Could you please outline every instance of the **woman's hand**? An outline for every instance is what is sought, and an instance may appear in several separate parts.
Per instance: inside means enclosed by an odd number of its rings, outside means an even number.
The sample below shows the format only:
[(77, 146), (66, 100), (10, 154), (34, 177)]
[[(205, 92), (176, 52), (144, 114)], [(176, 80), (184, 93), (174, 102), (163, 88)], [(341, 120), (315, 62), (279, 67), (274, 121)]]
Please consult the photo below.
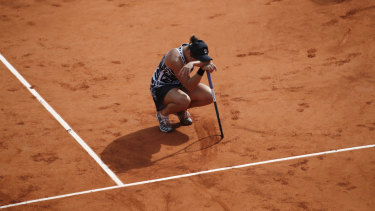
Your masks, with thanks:
[(204, 66), (209, 64), (212, 62), (210, 61), (203, 62), (199, 61), (195, 61), (197, 62), (193, 65), (199, 67), (204, 67)]
[(194, 68), (194, 64), (192, 62), (188, 62), (190, 63), (185, 64), (181, 69), (179, 72), (179, 76), (181, 77), (188, 76), (193, 68)]
[(210, 63), (205, 65), (205, 66), (202, 67), (202, 69), (209, 72), (209, 73), (213, 73), (211, 72), (216, 71), (216, 67), (214, 63), (210, 62)]

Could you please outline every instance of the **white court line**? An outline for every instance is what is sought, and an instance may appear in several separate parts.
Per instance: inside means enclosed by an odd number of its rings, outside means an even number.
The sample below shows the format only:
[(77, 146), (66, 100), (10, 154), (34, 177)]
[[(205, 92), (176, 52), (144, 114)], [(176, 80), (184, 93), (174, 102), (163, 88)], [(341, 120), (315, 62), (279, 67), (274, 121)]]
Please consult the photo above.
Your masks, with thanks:
[(97, 155), (81, 138), (67, 123), (39, 94), (25, 79), (0, 53), (0, 59), (4, 64), (19, 80), (36, 98), (50, 113), (70, 134), (89, 154), (102, 168), (112, 179), (117, 185), (123, 185), (122, 181), (111, 171)]
[(90, 190), (61, 195), (28, 201), (12, 204), (1, 206), (0, 205), (0, 209), (18, 206), (23, 205), (50, 200), (63, 198), (80, 195), (97, 192), (115, 189), (127, 187), (147, 184), (176, 179), (188, 177), (205, 174), (216, 172), (225, 171), (233, 169), (237, 169), (242, 168), (266, 164), (291, 160), (317, 156), (341, 152), (357, 150), (375, 147), (375, 144), (372, 145), (368, 145), (348, 148), (327, 151), (315, 153), (296, 156), (289, 157), (258, 162), (239, 165), (228, 167), (214, 169), (203, 171), (198, 172), (179, 175), (168, 177), (137, 182), (108, 187)]

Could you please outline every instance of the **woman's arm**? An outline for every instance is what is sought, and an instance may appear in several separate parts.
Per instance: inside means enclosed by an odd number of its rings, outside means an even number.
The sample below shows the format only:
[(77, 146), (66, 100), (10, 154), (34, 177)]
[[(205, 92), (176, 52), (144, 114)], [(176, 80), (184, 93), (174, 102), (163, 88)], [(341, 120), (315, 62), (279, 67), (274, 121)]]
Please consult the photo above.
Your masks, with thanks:
[(171, 69), (172, 69), (174, 73), (178, 79), (183, 85), (184, 87), (190, 91), (194, 90), (197, 86), (201, 80), (202, 76), (196, 73), (191, 78), (190, 74), (190, 71), (195, 67), (193, 66), (198, 66), (200, 67), (204, 65), (205, 65), (205, 63), (198, 61), (193, 61), (186, 64), (185, 64), (180, 60), (178, 51), (176, 49), (172, 49), (168, 54), (165, 60), (165, 64)]
[[(211, 73), (216, 70), (216, 68), (215, 64), (211, 61), (206, 62), (196, 61), (192, 61), (194, 62), (190, 62), (182, 67), (178, 74), (177, 78), (183, 83), (184, 87), (188, 89), (190, 91), (194, 89), (199, 83), (205, 71), (207, 71)], [(204, 71), (200, 73), (202, 74), (198, 74), (199, 71), (191, 77), (190, 78), (190, 73), (194, 66), (196, 66), (200, 67), (201, 71)], [(184, 85), (184, 83), (180, 80), (184, 80), (184, 79), (186, 75), (187, 80)]]
[(194, 67), (195, 66), (201, 67), (205, 64), (200, 61), (193, 61), (191, 62), (190, 62), (184, 65), (180, 70), (178, 74), (180, 76), (189, 75), (191, 71)]

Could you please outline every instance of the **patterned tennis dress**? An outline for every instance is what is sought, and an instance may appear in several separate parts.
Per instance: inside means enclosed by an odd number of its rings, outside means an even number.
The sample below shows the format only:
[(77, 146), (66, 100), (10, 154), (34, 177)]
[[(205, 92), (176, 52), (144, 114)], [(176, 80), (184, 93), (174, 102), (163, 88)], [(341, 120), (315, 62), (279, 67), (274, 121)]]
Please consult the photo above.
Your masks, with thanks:
[[(174, 73), (173, 70), (166, 66), (165, 61), (166, 56), (165, 54), (160, 63), (154, 72), (152, 77), (150, 89), (157, 111), (163, 110), (162, 109), (166, 106), (163, 103), (165, 95), (167, 94), (170, 89), (177, 88), (182, 88), (183, 86)], [(186, 64), (186, 61), (184, 56), (182, 50), (183, 47), (189, 45), (187, 44), (182, 44), (181, 46), (177, 48), (177, 49), (179, 53), (180, 57), (184, 64)]]

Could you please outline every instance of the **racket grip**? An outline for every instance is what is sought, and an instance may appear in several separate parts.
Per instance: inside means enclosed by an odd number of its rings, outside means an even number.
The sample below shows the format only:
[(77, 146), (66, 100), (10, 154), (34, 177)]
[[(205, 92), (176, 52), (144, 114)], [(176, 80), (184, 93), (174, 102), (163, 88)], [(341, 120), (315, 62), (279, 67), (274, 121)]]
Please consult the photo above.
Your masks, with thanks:
[(210, 73), (208, 72), (210, 71), (206, 71), (207, 73), (208, 80), (210, 88), (213, 89), (213, 85)]

